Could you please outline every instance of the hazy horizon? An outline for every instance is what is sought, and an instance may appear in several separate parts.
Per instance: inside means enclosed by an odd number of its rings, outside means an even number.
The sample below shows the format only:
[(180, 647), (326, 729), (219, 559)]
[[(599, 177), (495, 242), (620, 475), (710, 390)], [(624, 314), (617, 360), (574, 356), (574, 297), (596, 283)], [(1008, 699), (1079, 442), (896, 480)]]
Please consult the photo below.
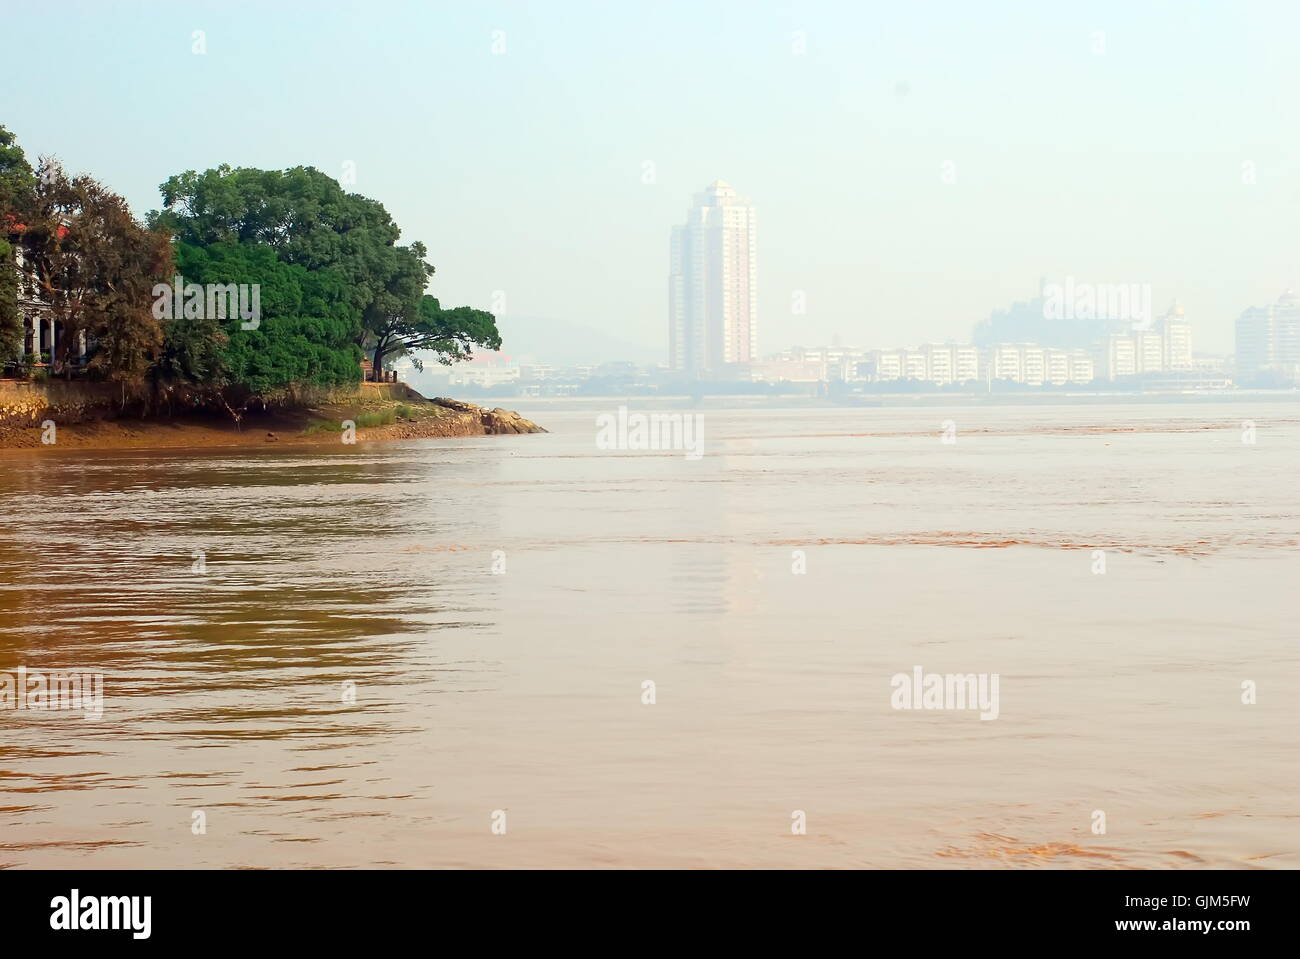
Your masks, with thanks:
[[(0, 117), (31, 158), (50, 153), (123, 193), (139, 216), (159, 206), (158, 184), (176, 172), (220, 165), (282, 168), (307, 164), (339, 178), (355, 164), (355, 191), (383, 201), (410, 240), (423, 240), (437, 269), (431, 291), (446, 303), (492, 308), (495, 291), (504, 291), (503, 331), (533, 315), (587, 327), (666, 357), (668, 237), (698, 191), (717, 177), (728, 181), (758, 209), (759, 354), (832, 340), (870, 348), (964, 339), (988, 312), (1037, 295), (1039, 278), (1150, 284), (1157, 312), (1177, 297), (1188, 313), (1196, 352), (1232, 352), (1232, 322), (1245, 307), (1270, 303), (1297, 280), (1292, 211), (1300, 191), (1300, 134), (1282, 108), (1296, 88), (1293, 41), (1300, 11), (1280, 4), (1096, 4), (1087, 12), (998, 3), (976, 10), (952, 3), (921, 10), (863, 9), (850, 4), (666, 3), (650, 9), (572, 2), (528, 9), (512, 4), (193, 4), (141, 3), (14, 8), (8, 106)], [(790, 310), (796, 290), (806, 295), (807, 314)], [(200, 29), (207, 53), (191, 52)]]

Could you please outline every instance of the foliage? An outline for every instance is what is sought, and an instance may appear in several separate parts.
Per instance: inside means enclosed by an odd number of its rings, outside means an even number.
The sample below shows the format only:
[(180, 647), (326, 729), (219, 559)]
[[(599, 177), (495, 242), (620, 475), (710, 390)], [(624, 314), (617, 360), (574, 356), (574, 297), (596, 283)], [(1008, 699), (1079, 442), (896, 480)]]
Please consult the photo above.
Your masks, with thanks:
[(424, 291), (433, 272), (421, 242), (399, 247), (400, 230), (380, 202), (346, 191), (333, 179), (310, 166), (274, 171), (222, 166), (199, 173), (190, 171), (171, 177), (161, 186), (163, 209), (151, 214), (150, 223), (173, 231), (181, 243), (206, 249), (219, 244), (269, 247), (283, 263), (316, 272), (330, 272), (342, 281), (342, 298), (352, 308), (356, 321), (353, 341), (373, 356), (377, 376), (391, 360), (418, 350), (433, 350), (444, 364), (469, 356), (471, 344), (498, 348), (501, 342), (491, 314), (465, 307), (444, 311)]
[[(16, 361), (21, 327), (17, 306), (19, 282), (27, 284), (45, 300), (62, 331), (54, 368), (70, 371), (69, 359), (86, 343), (91, 373), (126, 386), (153, 380), (156, 389), (214, 396), (238, 419), (247, 403), (291, 393), (295, 386), (342, 387), (358, 382), (363, 349), (372, 355), (377, 373), (398, 357), (431, 350), (445, 364), (470, 356), (472, 347), (499, 348), (501, 341), (492, 314), (466, 307), (445, 310), (425, 290), (432, 273), (423, 243), (399, 244), (401, 231), (380, 202), (345, 191), (336, 180), (309, 166), (276, 171), (224, 166), (178, 174), (161, 185), (162, 209), (137, 223), (124, 200), (87, 175), (72, 177), (46, 158), (34, 174), (12, 134), (0, 126), (0, 223), (22, 228), (0, 232), (0, 365)], [(244, 329), (241, 316), (212, 317), (207, 310), (155, 311), (155, 287), (178, 278), (187, 284), (258, 287), (261, 312), (253, 329)], [(21, 280), (3, 264), (15, 262), (11, 239), (21, 237), (25, 271)]]
[(32, 209), (21, 239), (25, 255), (24, 274), (50, 308), (52, 318), (63, 326), (54, 365), (65, 369), (84, 341), (89, 351), (88, 370), (94, 375), (128, 386), (141, 384), (159, 356), (163, 340), (162, 326), (152, 314), (153, 286), (171, 272), (172, 253), (167, 235), (145, 228), (134, 219), (124, 199), (88, 176), (69, 177), (53, 160), (42, 158)]
[[(493, 314), (468, 307), (443, 309), (436, 298), (426, 294), (420, 298), (414, 311), (405, 310), (383, 317), (382, 322), (372, 323), (373, 335), (372, 355), (375, 371), (381, 370), (391, 358), (413, 354), (420, 349), (434, 352), (439, 362), (446, 365), (470, 357), (474, 346), (495, 350), (500, 348), (501, 340)], [(416, 368), (422, 368), (419, 358), (412, 356)]]
[(15, 249), (8, 239), (11, 229), (30, 213), (36, 180), (21, 148), (17, 146), (15, 135), (0, 125), (0, 369), (19, 359), (22, 322), (18, 309), (18, 278), (14, 267)]
[(14, 248), (8, 241), (0, 236), (0, 370), (19, 359), (22, 330), (22, 321), (18, 309), (17, 297), (18, 285), (17, 273), (14, 264)]
[(358, 382), (360, 353), (355, 344), (358, 321), (348, 299), (347, 283), (336, 269), (311, 270), (282, 262), (268, 245), (222, 241), (203, 248), (183, 242), (177, 244), (177, 270), (187, 283), (259, 284), (261, 315), (256, 329), (244, 330), (238, 316), (228, 319), (172, 320), (168, 352), (174, 355), (172, 372), (219, 387), (232, 385), (257, 397), (268, 397), (300, 383), (333, 388)]
[(16, 143), (16, 136), (0, 124), (0, 215), (5, 214), (15, 215), (20, 219), (30, 213), (36, 183), (36, 179), (23, 151)]
[(222, 166), (199, 173), (190, 171), (170, 177), (161, 187), (163, 210), (150, 214), (150, 222), (172, 231), (180, 242), (205, 248), (220, 243), (267, 246), (284, 262), (312, 271), (332, 269), (342, 276), (348, 301), (359, 315), (388, 293), (393, 274), (408, 263), (415, 250), (396, 256), (399, 229), (381, 203), (359, 195), (345, 193), (336, 180), (311, 167), (296, 167), (283, 172)]

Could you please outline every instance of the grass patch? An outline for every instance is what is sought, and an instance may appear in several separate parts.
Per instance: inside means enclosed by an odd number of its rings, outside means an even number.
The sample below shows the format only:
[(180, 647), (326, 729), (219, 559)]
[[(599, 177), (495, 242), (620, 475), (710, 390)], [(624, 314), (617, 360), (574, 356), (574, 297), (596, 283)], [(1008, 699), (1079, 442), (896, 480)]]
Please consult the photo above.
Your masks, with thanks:
[(359, 414), (354, 420), (358, 428), (370, 428), (392, 424), (396, 421), (397, 415), (396, 411), (392, 408), (382, 411)]
[(357, 429), (365, 429), (391, 425), (399, 421), (416, 421), (425, 415), (423, 411), (404, 403), (378, 409), (338, 412), (339, 419), (329, 420), (318, 417), (311, 419), (302, 431), (306, 435), (343, 432), (343, 423), (350, 421), (354, 423)]
[(307, 435), (326, 432), (341, 433), (343, 428), (341, 422), (329, 421), (316, 419), (309, 422), (307, 426), (303, 429), (303, 433)]

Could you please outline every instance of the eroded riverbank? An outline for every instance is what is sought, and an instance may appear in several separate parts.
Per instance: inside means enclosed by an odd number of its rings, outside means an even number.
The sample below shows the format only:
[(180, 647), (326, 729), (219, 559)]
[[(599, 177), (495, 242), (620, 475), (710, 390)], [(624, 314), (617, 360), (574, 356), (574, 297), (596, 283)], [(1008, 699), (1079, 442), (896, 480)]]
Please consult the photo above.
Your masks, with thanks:
[(298, 446), (327, 446), (354, 441), (359, 443), (430, 438), (539, 433), (547, 431), (517, 413), (502, 409), (491, 409), (447, 398), (425, 399), (412, 391), (401, 401), (379, 396), (292, 408), (250, 412), (238, 423), (223, 414), (203, 413), (141, 417), (81, 417), (70, 423), (48, 418), (31, 424), (0, 425), (0, 452), (19, 449), (77, 448), (82, 449), (215, 448), (261, 446), (271, 443)]

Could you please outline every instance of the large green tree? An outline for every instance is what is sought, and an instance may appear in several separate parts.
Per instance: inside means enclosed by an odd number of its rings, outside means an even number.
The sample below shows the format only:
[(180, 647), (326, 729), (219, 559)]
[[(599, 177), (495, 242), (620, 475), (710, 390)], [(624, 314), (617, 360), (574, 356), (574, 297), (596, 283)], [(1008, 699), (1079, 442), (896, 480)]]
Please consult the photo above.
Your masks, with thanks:
[(0, 126), (0, 370), (17, 359), (20, 349), (22, 322), (18, 309), (18, 277), (14, 268), (15, 250), (11, 238), (16, 239), (24, 220), (31, 214), (36, 182), (34, 174), (13, 133)]
[(311, 270), (333, 268), (346, 280), (348, 300), (360, 315), (386, 290), (397, 262), (392, 254), (401, 232), (383, 206), (375, 200), (345, 192), (336, 180), (314, 168), (300, 167), (278, 171), (222, 166), (199, 173), (190, 171), (170, 177), (161, 187), (163, 209), (150, 215), (150, 223), (170, 229), (179, 241), (204, 248), (216, 243), (260, 244), (270, 247), (282, 261)]
[(247, 329), (238, 315), (223, 321), (209, 317), (172, 319), (165, 356), (166, 374), (177, 379), (227, 388), (232, 399), (241, 393), (266, 400), (297, 385), (344, 386), (358, 381), (360, 352), (355, 343), (358, 322), (355, 309), (350, 305), (346, 280), (335, 268), (312, 270), (280, 260), (272, 248), (262, 244), (221, 241), (205, 247), (182, 242), (176, 245), (176, 267), (187, 283), (259, 285), (260, 289), (260, 315), (255, 328)]
[(173, 231), (181, 243), (204, 249), (221, 243), (270, 247), (281, 262), (313, 272), (328, 271), (332, 277), (326, 292), (333, 292), (335, 279), (342, 284), (340, 295), (355, 319), (352, 342), (374, 358), (377, 377), (386, 362), (420, 349), (431, 349), (446, 363), (467, 354), (470, 344), (500, 346), (492, 315), (464, 308), (446, 311), (439, 319), (438, 336), (432, 336), (422, 298), (434, 268), (425, 261), (427, 251), (423, 244), (397, 245), (402, 232), (381, 203), (346, 191), (331, 177), (309, 166), (277, 171), (222, 166), (199, 173), (192, 170), (172, 177), (161, 186), (163, 209), (152, 214), (149, 222)]

